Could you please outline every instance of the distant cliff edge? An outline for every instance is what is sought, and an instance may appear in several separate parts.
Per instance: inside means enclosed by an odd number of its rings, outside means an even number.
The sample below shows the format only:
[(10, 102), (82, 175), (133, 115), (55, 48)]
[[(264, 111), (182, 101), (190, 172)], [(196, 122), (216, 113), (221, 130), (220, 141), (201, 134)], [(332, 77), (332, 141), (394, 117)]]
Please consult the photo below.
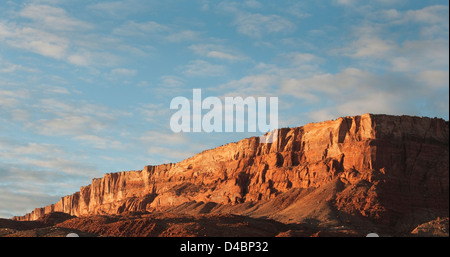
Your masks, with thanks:
[(448, 217), (449, 209), (449, 122), (436, 118), (364, 114), (360, 116), (344, 117), (335, 120), (308, 124), (301, 127), (280, 129), (276, 142), (268, 144), (259, 142), (259, 138), (253, 137), (205, 151), (178, 163), (146, 167), (142, 170), (106, 174), (103, 178), (93, 179), (90, 185), (81, 187), (79, 192), (61, 198), (60, 202), (41, 208), (37, 208), (31, 213), (12, 219), (22, 221), (31, 221), (53, 212), (62, 212), (77, 216), (85, 216), (99, 214), (111, 215), (129, 212), (153, 212), (158, 211), (196, 213), (231, 213), (256, 217), (264, 217), (287, 223), (317, 220), (323, 223), (336, 224), (354, 219), (373, 224), (378, 224), (400, 231), (409, 230), (438, 217)]

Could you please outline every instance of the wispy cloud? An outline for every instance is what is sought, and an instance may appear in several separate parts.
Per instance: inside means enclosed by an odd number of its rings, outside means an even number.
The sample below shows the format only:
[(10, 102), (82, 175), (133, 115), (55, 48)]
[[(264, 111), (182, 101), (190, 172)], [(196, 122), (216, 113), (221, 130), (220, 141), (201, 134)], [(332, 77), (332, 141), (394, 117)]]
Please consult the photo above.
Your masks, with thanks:
[(448, 27), (448, 15), (449, 7), (444, 5), (435, 5), (431, 6), (428, 6), (421, 9), (416, 10), (398, 11), (395, 9), (391, 9), (384, 12), (391, 18), (393, 23), (415, 23), (436, 24), (440, 24)]
[(123, 36), (148, 36), (150, 32), (151, 33), (159, 33), (170, 30), (170, 27), (161, 24), (154, 21), (148, 21), (140, 23), (133, 21), (127, 21), (127, 22), (118, 27), (113, 30), (113, 33), (116, 34)]
[(275, 14), (267, 14), (255, 13), (252, 11), (248, 11), (243, 8), (248, 7), (252, 7), (252, 5), (248, 6), (247, 2), (242, 3), (232, 2), (223, 2), (218, 5), (218, 9), (232, 14), (234, 18), (233, 24), (238, 32), (244, 35), (257, 38), (260, 38), (264, 35), (284, 33), (289, 33), (295, 31), (295, 26), (292, 22), (285, 18)]
[[(353, 115), (360, 113), (412, 114), (421, 112), (420, 107), (423, 101), (430, 103), (436, 101), (436, 91), (430, 90), (430, 87), (418, 82), (418, 76), (412, 76), (406, 77), (397, 75), (393, 73), (382, 75), (376, 75), (372, 73), (354, 68), (348, 68), (336, 74), (322, 74), (304, 79), (294, 79), (286, 80), (282, 83), (281, 88), (282, 92), (296, 97), (311, 104), (319, 104), (323, 98), (330, 99), (327, 104), (332, 107), (324, 107), (311, 113), (309, 116), (317, 121), (326, 118)], [(434, 112), (445, 112), (445, 109), (441, 109), (443, 106), (448, 107), (448, 99), (440, 98), (440, 104), (429, 108), (435, 108)], [(446, 74), (439, 73), (440, 78), (444, 78)], [(425, 72), (423, 79), (429, 79)], [(435, 83), (441, 84), (443, 81)], [(434, 83), (430, 81), (428, 83)]]
[(61, 196), (69, 194), (79, 189), (79, 186), (89, 182), (92, 176), (97, 176), (101, 174), (94, 165), (90, 165), (85, 161), (79, 161), (77, 154), (67, 152), (60, 145), (36, 142), (23, 144), (11, 139), (0, 138), (0, 210), (1, 208), (0, 216), (9, 218), (16, 215), (23, 215), (36, 207), (43, 206), (57, 202)]
[(361, 57), (384, 57), (388, 56), (390, 52), (394, 49), (395, 46), (393, 42), (390, 42), (386, 40), (381, 39), (375, 36), (366, 35), (361, 37), (357, 40), (348, 48), (349, 56), (358, 58)]
[(0, 88), (0, 107), (9, 108), (15, 107), (20, 104), (21, 101), (29, 97), (30, 95), (29, 91), (25, 89), (19, 90), (1, 90)]
[[(365, 62), (369, 61), (382, 63), (386, 70), (392, 70), (400, 72), (419, 72), (426, 70), (448, 69), (448, 6), (435, 5), (416, 10), (412, 10), (400, 11), (393, 9), (371, 12), (367, 13), (368, 21), (362, 24), (353, 26), (353, 32), (350, 38), (355, 38), (342, 48), (330, 51), (341, 55), (347, 56)], [(393, 36), (394, 31), (405, 29), (411, 29), (412, 23), (416, 37), (413, 39), (407, 39), (399, 40)]]
[(243, 97), (252, 96), (254, 97), (259, 96), (272, 96), (276, 95), (279, 77), (273, 75), (265, 74), (260, 74), (256, 75), (249, 75), (237, 80), (233, 80), (221, 85), (215, 87), (209, 88), (209, 90), (223, 94), (223, 96), (239, 96)]
[(73, 43), (70, 39), (69, 33), (90, 30), (93, 26), (86, 22), (70, 17), (64, 9), (58, 7), (54, 7), (46, 5), (35, 5), (31, 4), (24, 7), (17, 15), (29, 21), (4, 22), (0, 22), (0, 36), (4, 38), (5, 42), (12, 47), (19, 48), (45, 56), (57, 59), (64, 59), (68, 57), (72, 47)]
[(192, 135), (188, 135), (184, 133), (174, 133), (171, 131), (147, 131), (140, 136), (138, 140), (148, 146), (146, 152), (152, 156), (157, 156), (161, 158), (167, 162), (173, 162), (173, 160), (180, 161), (184, 159), (188, 158), (201, 151), (207, 149), (206, 144), (203, 144), (202, 141), (196, 140), (195, 143), (191, 137)]
[(137, 70), (124, 68), (118, 68), (111, 70), (110, 74), (113, 76), (135, 76), (137, 74)]
[(185, 83), (183, 79), (179, 77), (175, 76), (163, 76), (160, 78), (161, 82), (161, 86), (164, 88), (174, 88), (178, 89), (184, 85), (185, 85)]
[(103, 16), (107, 16), (109, 18), (115, 18), (113, 19), (123, 18), (129, 15), (147, 11), (149, 10), (148, 5), (148, 1), (138, 0), (124, 0), (120, 1), (107, 1), (96, 3), (91, 4), (87, 6), (87, 9)]
[[(61, 196), (45, 194), (44, 190), (40, 191), (35, 189), (35, 192), (23, 192), (21, 189), (31, 188), (29, 183), (24, 183), (21, 188), (15, 188), (13, 189), (4, 187), (0, 187), (0, 217), (5, 218), (11, 218), (14, 216), (18, 216), (23, 215), (32, 211), (35, 207), (31, 206), (45, 206), (49, 204), (53, 203), (59, 200)], [(10, 180), (11, 184), (15, 180)]]
[(173, 32), (164, 37), (167, 41), (176, 43), (190, 41), (199, 41), (202, 34), (201, 32), (188, 29), (184, 30), (182, 30)]
[[(70, 175), (70, 176), (74, 175), (84, 177), (88, 177), (90, 172), (91, 174), (97, 172), (95, 167), (84, 162), (76, 160), (76, 155), (68, 152), (59, 145), (44, 143), (36, 143), (36, 142), (24, 144), (8, 139), (0, 138), (0, 159), (2, 163), (10, 163), (12, 167), (31, 167), (30, 172), (42, 169), (48, 172), (59, 173), (59, 176)], [(5, 179), (17, 178), (25, 175), (20, 173), (18, 174), (10, 173), (6, 173), (0, 174)], [(51, 179), (50, 177), (46, 179)]]
[(22, 17), (27, 18), (32, 20), (35, 26), (44, 28), (48, 30), (57, 31), (73, 31), (84, 30), (93, 28), (93, 26), (86, 22), (70, 17), (64, 9), (47, 5), (27, 5), (24, 9), (20, 11), (19, 15)]
[(190, 29), (179, 28), (179, 26), (176, 26), (167, 24), (163, 24), (153, 21), (138, 22), (134, 21), (128, 21), (114, 29), (112, 33), (127, 38), (127, 37), (132, 38), (152, 38), (152, 41), (159, 41), (159, 40), (172, 43), (181, 43), (195, 41), (199, 41), (203, 34), (203, 32)]
[(148, 122), (152, 122), (152, 124), (158, 124), (160, 128), (161, 127), (165, 127), (164, 126), (162, 121), (167, 120), (166, 125), (170, 121), (168, 117), (169, 117), (170, 111), (167, 107), (162, 104), (157, 104), (145, 103), (147, 104), (142, 104), (137, 107), (136, 106), (136, 110), (139, 114), (142, 119)]
[(234, 23), (239, 33), (249, 36), (260, 38), (263, 34), (282, 33), (292, 32), (295, 28), (294, 24), (289, 21), (288, 20), (277, 15), (267, 15), (248, 13), (243, 14), (238, 14), (236, 18)]
[(11, 63), (3, 60), (0, 57), (0, 73), (7, 73), (26, 72), (37, 72), (38, 70), (34, 68), (25, 67), (25, 66), (18, 64)]
[(34, 126), (37, 131), (40, 134), (51, 136), (60, 135), (58, 136), (69, 135), (78, 135), (87, 133), (91, 132), (98, 133), (103, 130), (107, 127), (105, 123), (94, 118), (89, 116), (70, 115), (66, 115), (60, 118), (44, 119), (39, 120), (34, 124), (30, 124), (30, 126)]
[(225, 66), (213, 64), (209, 62), (202, 60), (193, 60), (188, 63), (185, 67), (183, 73), (188, 76), (195, 77), (212, 77), (224, 75), (226, 72), (226, 68)]
[(123, 149), (124, 147), (123, 143), (117, 140), (115, 140), (111, 138), (95, 135), (87, 134), (83, 135), (80, 135), (73, 138), (76, 140), (78, 140), (83, 142), (95, 148), (100, 149)]
[(323, 58), (311, 53), (301, 52), (288, 52), (290, 53), (285, 53), (281, 54), (282, 57), (288, 60), (291, 65), (297, 68), (303, 69), (307, 69), (309, 67), (316, 67), (320, 64), (324, 63), (325, 62), (324, 58)]
[[(55, 59), (79, 66), (111, 66), (117, 64), (119, 59), (116, 49), (122, 49), (125, 51), (129, 51), (125, 44), (119, 40), (109, 40), (106, 35), (95, 34), (96, 25), (70, 16), (64, 8), (45, 5), (39, 5), (29, 4), (17, 13), (11, 15), (16, 19), (8, 21), (0, 21), (0, 37), (4, 43), (10, 47), (31, 52), (46, 57)], [(93, 37), (97, 37), (96, 42), (89, 39)]]
[(72, 52), (68, 55), (66, 59), (68, 63), (78, 66), (89, 67), (105, 66), (109, 67), (110, 66), (114, 66), (120, 63), (120, 58), (118, 55), (105, 51), (94, 48), (92, 49), (79, 49)]
[(191, 45), (189, 48), (195, 52), (195, 53), (204, 57), (214, 58), (218, 59), (222, 59), (232, 61), (244, 60), (248, 58), (247, 57), (222, 45), (212, 44), (194, 44), (196, 45)]
[[(119, 119), (130, 116), (130, 113), (118, 110), (111, 109), (102, 105), (92, 104), (86, 102), (78, 103), (75, 101), (64, 101), (52, 98), (41, 99), (35, 103), (28, 104), (24, 97), (28, 97), (35, 94), (28, 91), (19, 92), (0, 90), (0, 109), (6, 109), (0, 116), (4, 116), (7, 120), (16, 124), (20, 124), (21, 129), (36, 136), (41, 135), (56, 138), (60, 137), (69, 138), (74, 142), (97, 149), (124, 149), (125, 147), (120, 141), (120, 136), (116, 136), (121, 130), (113, 124)], [(25, 148), (23, 146), (15, 147), (25, 153), (30, 152), (26, 149), (33, 149), (44, 154), (45, 151), (32, 144)], [(61, 93), (58, 92), (53, 94), (59, 95)], [(61, 91), (57, 87), (56, 91)], [(63, 91), (65, 96), (67, 91)]]
[(338, 3), (336, 4), (345, 5), (353, 5), (357, 3), (359, 1), (357, 0), (334, 0), (334, 2)]
[(1, 32), (0, 33), (3, 34), (6, 43), (12, 47), (19, 48), (48, 57), (57, 59), (61, 59), (65, 57), (67, 53), (69, 46), (69, 40), (65, 37), (61, 36), (38, 29), (17, 25), (13, 23), (7, 24), (0, 24), (0, 30), (2, 26), (5, 31)]

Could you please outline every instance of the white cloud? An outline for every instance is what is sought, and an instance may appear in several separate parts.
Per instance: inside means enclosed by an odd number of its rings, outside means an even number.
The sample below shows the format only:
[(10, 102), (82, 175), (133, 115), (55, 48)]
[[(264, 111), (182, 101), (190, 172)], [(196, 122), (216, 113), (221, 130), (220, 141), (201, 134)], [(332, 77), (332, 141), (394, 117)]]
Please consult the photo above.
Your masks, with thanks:
[(9, 46), (26, 50), (43, 56), (61, 60), (65, 60), (75, 64), (87, 64), (80, 57), (71, 53), (77, 45), (75, 40), (72, 40), (76, 34), (93, 28), (92, 24), (70, 17), (64, 9), (45, 5), (35, 5), (31, 4), (24, 7), (18, 14), (18, 15), (31, 21), (12, 22), (6, 23), (0, 21), (0, 35)]
[(20, 48), (42, 55), (47, 57), (51, 57), (57, 59), (61, 59), (64, 57), (69, 46), (69, 42), (67, 38), (59, 36), (55, 34), (40, 30), (29, 27), (21, 27), (14, 24), (2, 24), (0, 27), (6, 27), (7, 31), (1, 32), (4, 36), (6, 43), (11, 46), (16, 48)]
[(29, 143), (25, 145), (8, 145), (9, 149), (8, 154), (13, 155), (11, 156), (30, 155), (44, 155), (51, 156), (60, 155), (65, 153), (59, 146), (45, 143)]
[(390, 62), (393, 70), (403, 72), (416, 72), (431, 69), (448, 69), (449, 63), (448, 54), (449, 56), (448, 40), (442, 39), (437, 39), (435, 40), (425, 40), (405, 41), (401, 46), (397, 46), (394, 53), (385, 57), (388, 62)]
[(378, 14), (381, 18), (389, 20), (393, 20), (401, 18), (402, 15), (401, 12), (395, 9), (384, 9), (380, 11), (379, 12)]
[(222, 45), (210, 44), (198, 44), (194, 45), (191, 45), (189, 48), (195, 52), (197, 54), (206, 57), (228, 60), (233, 61), (246, 59), (246, 57), (241, 54), (235, 52)]
[(399, 22), (415, 22), (431, 24), (435, 24), (437, 23), (445, 25), (446, 24), (448, 28), (448, 17), (449, 7), (445, 5), (436, 5), (432, 6), (427, 6), (422, 9), (418, 10), (409, 10), (405, 12), (403, 18)]
[(91, 58), (85, 54), (81, 55), (79, 54), (74, 54), (69, 56), (68, 57), (68, 62), (75, 65), (82, 66), (89, 66), (91, 63)]
[(120, 58), (114, 54), (104, 51), (97, 51), (97, 49), (90, 50), (84, 49), (80, 51), (74, 51), (74, 53), (67, 56), (67, 60), (70, 64), (87, 67), (90, 66), (106, 66), (108, 67), (117, 65), (120, 61)]
[(32, 211), (33, 206), (45, 206), (49, 204), (53, 203), (59, 200), (61, 196), (52, 196), (44, 193), (44, 189), (40, 190), (33, 190), (33, 192), (25, 192), (25, 190), (20, 190), (30, 188), (30, 185), (27, 183), (21, 183), (20, 188), (15, 188), (13, 189), (0, 187), (0, 218), (6, 218), (10, 219), (14, 216), (20, 216)]
[(208, 88), (212, 91), (218, 92), (222, 93), (225, 92), (223, 96), (240, 96), (244, 98), (248, 96), (254, 96), (252, 97), (261, 96), (273, 96), (276, 91), (275, 87), (277, 86), (279, 81), (279, 77), (274, 75), (264, 74), (260, 74), (256, 75), (249, 75), (242, 78), (238, 80), (233, 80), (227, 83), (218, 86), (213, 88)]
[(198, 0), (199, 5), (201, 6), (201, 10), (204, 11), (208, 11), (210, 9), (209, 0)]
[(190, 150), (186, 148), (183, 150), (179, 148), (174, 148), (166, 147), (158, 145), (152, 145), (147, 148), (147, 154), (150, 156), (161, 156), (163, 163), (169, 163), (171, 162), (180, 161), (190, 157), (194, 155), (199, 152)]
[(160, 78), (161, 82), (161, 86), (164, 88), (168, 87), (173, 88), (178, 88), (183, 86), (184, 84), (184, 80), (176, 76), (163, 76)]
[(345, 6), (350, 7), (368, 6), (372, 6), (372, 7), (377, 5), (386, 6), (398, 5), (403, 3), (406, 1), (404, 0), (372, 0), (368, 1), (364, 0), (334, 0), (334, 3)]
[[(239, 96), (243, 97), (252, 96), (264, 96), (268, 97), (273, 96), (279, 96), (281, 92), (280, 89), (281, 85), (293, 82), (290, 80), (296, 81), (301, 77), (306, 78), (323, 73), (319, 68), (319, 64), (322, 64), (325, 60), (318, 56), (310, 53), (296, 52), (287, 52), (279, 55), (282, 65), (282, 67), (276, 65), (272, 63), (268, 64), (264, 63), (258, 63), (252, 70), (253, 74), (245, 76), (239, 79), (229, 81), (229, 82), (216, 86), (207, 89), (225, 96)], [(316, 98), (314, 95), (311, 99)]]
[(359, 1), (357, 0), (335, 0), (335, 2), (341, 5), (353, 5), (357, 3)]
[(54, 157), (51, 159), (41, 159), (23, 158), (22, 160), (24, 164), (36, 166), (43, 168), (48, 168), (61, 171), (65, 173), (79, 175), (85, 175), (93, 168), (87, 169), (82, 167), (86, 167), (86, 164), (81, 162), (64, 158)]
[(363, 36), (356, 41), (350, 48), (355, 50), (350, 55), (353, 57), (384, 57), (389, 54), (389, 52), (394, 48), (393, 43), (376, 37)]
[(450, 80), (449, 77), (449, 72), (448, 70), (442, 71), (444, 70), (426, 70), (417, 74), (417, 80), (423, 83), (428, 87), (431, 89), (448, 89)]
[(43, 85), (39, 87), (46, 93), (51, 93), (55, 94), (66, 95), (70, 94), (70, 92), (67, 88), (58, 86)]
[(126, 2), (122, 1), (111, 1), (109, 2), (104, 2), (91, 5), (88, 8), (97, 10), (109, 13), (110, 14), (115, 14), (121, 10), (123, 10), (128, 7)]
[(400, 108), (395, 104), (399, 97), (388, 92), (379, 91), (381, 92), (374, 92), (373, 94), (353, 99), (348, 98), (344, 101), (339, 101), (334, 107), (325, 107), (308, 113), (308, 117), (313, 121), (318, 122), (326, 120), (335, 119), (339, 117), (360, 115), (366, 113), (400, 115), (408, 114), (413, 116), (416, 110), (410, 108), (409, 110)]
[(64, 101), (50, 98), (51, 99), (41, 99), (38, 103), (33, 105), (33, 107), (41, 112), (41, 114), (47, 116), (36, 121), (31, 120), (25, 123), (26, 127), (39, 134), (51, 136), (70, 136), (74, 137), (88, 135), (94, 135), (102, 132), (106, 133), (106, 129), (111, 127), (117, 119), (127, 117), (132, 114), (123, 111), (111, 109), (105, 106), (83, 102)]
[(192, 144), (185, 134), (181, 133), (174, 133), (170, 131), (166, 133), (159, 131), (148, 131), (140, 136), (138, 140), (146, 145), (148, 145), (147, 150), (147, 154), (154, 156), (156, 155), (161, 156), (167, 160), (164, 160), (168, 162), (179, 161), (185, 159), (197, 153), (196, 149), (198, 148), (200, 144)]
[(173, 133), (172, 131), (165, 133), (158, 131), (148, 131), (139, 137), (139, 141), (140, 140), (149, 144), (158, 145), (164, 145), (168, 144), (173, 145), (180, 145), (188, 142), (188, 138), (186, 138), (184, 134), (180, 133)]
[(445, 5), (432, 5), (416, 10), (411, 10), (401, 11), (394, 9), (375, 11), (369, 15), (372, 19), (388, 26), (409, 26), (408, 30), (410, 30), (413, 25), (418, 32), (418, 36), (419, 36), (425, 39), (436, 38), (448, 38), (449, 22), (449, 7)]
[(216, 7), (222, 12), (228, 12), (234, 16), (234, 22), (232, 23), (240, 34), (246, 35), (251, 37), (260, 38), (265, 35), (283, 33), (289, 33), (295, 30), (295, 25), (287, 19), (275, 14), (268, 14), (254, 13), (245, 9), (253, 9), (261, 7), (258, 2), (252, 1), (248, 2), (229, 2), (223, 1)]
[(178, 32), (173, 32), (168, 35), (164, 37), (167, 41), (175, 43), (190, 41), (195, 41), (199, 40), (202, 33), (197, 31), (189, 30), (191, 29), (185, 29), (187, 30), (176, 31)]
[(250, 13), (238, 13), (234, 23), (236, 26), (239, 33), (249, 36), (259, 38), (265, 34), (280, 33), (286, 33), (291, 32), (295, 29), (295, 25), (286, 19), (281, 17), (277, 15), (266, 15)]
[(91, 11), (95, 11), (96, 13), (101, 15), (115, 18), (138, 13), (148, 11), (148, 1), (134, 0), (122, 0), (120, 1), (111, 1), (103, 2), (92, 4), (87, 6), (87, 9)]
[[(29, 175), (12, 172), (4, 174), (0, 173), (1, 179), (15, 179), (24, 182), (30, 182), (39, 183), (40, 180), (33, 176), (32, 172), (36, 171), (36, 167), (44, 168), (54, 176), (63, 176), (69, 174), (74, 174), (82, 176), (87, 176), (87, 174), (95, 169), (91, 166), (73, 159), (75, 156), (69, 153), (59, 145), (44, 143), (37, 143), (33, 142), (25, 144), (18, 143), (10, 139), (4, 139), (0, 138), (0, 157), (1, 163), (11, 163), (7, 166), (12, 169), (17, 166), (28, 167)], [(51, 179), (51, 177), (47, 178), (40, 178), (44, 180)], [(49, 181), (47, 181), (48, 186)]]
[[(183, 29), (175, 28), (172, 26), (166, 25), (153, 21), (139, 22), (131, 21), (127, 21), (127, 22), (118, 27), (113, 30), (113, 34), (118, 35), (122, 37), (136, 37), (151, 38), (152, 42), (156, 40), (161, 41), (167, 41), (173, 43), (182, 43), (188, 41), (196, 41), (200, 40), (203, 33), (199, 31), (195, 31), (190, 29)], [(152, 48), (151, 46), (146, 46), (147, 51), (149, 47)]]
[[(449, 50), (448, 45), (448, 6), (435, 5), (416, 10), (400, 11), (393, 9), (378, 11), (367, 13), (368, 19), (360, 25), (356, 25), (353, 29), (351, 36), (356, 38), (340, 49), (329, 51), (341, 55), (348, 56), (358, 61), (360, 65), (367, 65), (392, 71), (409, 73), (413, 72), (415, 73), (427, 70), (437, 70), (448, 69), (449, 64), (448, 59)], [(400, 38), (396, 36), (396, 31), (406, 29), (411, 30), (412, 25), (416, 35), (415, 39)]]
[(113, 33), (118, 35), (125, 36), (148, 36), (149, 34), (158, 33), (170, 30), (171, 29), (167, 26), (153, 21), (149, 21), (141, 23), (140, 23), (133, 21), (127, 21), (126, 23), (117, 28), (113, 30)]
[[(138, 107), (136, 109), (140, 114), (140, 116), (143, 120), (148, 121), (153, 123), (153, 125), (157, 125), (161, 126), (162, 121), (165, 119), (167, 120), (166, 124), (169, 124), (170, 110), (168, 107), (161, 104), (153, 104), (149, 103), (151, 104), (142, 104)], [(179, 90), (176, 91), (179, 92)]]
[(319, 74), (308, 78), (296, 79), (287, 79), (282, 82), (281, 87), (282, 92), (290, 94), (298, 98), (311, 102), (319, 102), (325, 95), (344, 94), (354, 95), (356, 92), (366, 88), (370, 90), (377, 90), (375, 89), (371, 89), (366, 82), (370, 79), (373, 79), (371, 74), (354, 68), (349, 68), (335, 75), (331, 74)]
[(89, 116), (66, 115), (60, 118), (46, 119), (40, 119), (37, 123), (33, 124), (38, 133), (49, 136), (78, 135), (87, 133), (92, 132), (99, 132), (107, 127), (105, 123), (94, 118)]
[(44, 112), (58, 116), (72, 115), (83, 116), (92, 116), (104, 120), (108, 120), (112, 121), (118, 117), (126, 117), (131, 115), (130, 113), (120, 110), (112, 109), (103, 105), (97, 104), (92, 104), (85, 101), (78, 102), (76, 101), (65, 101), (58, 99), (54, 99), (50, 98), (48, 99), (41, 99), (34, 107), (39, 109)]
[(15, 107), (19, 105), (21, 101), (23, 101), (30, 96), (30, 94), (28, 90), (23, 89), (21, 90), (17, 90), (13, 91), (9, 90), (0, 90), (0, 107), (4, 107), (11, 108)]
[(183, 73), (188, 76), (195, 77), (211, 77), (224, 75), (226, 73), (226, 69), (225, 66), (212, 64), (206, 61), (202, 60), (194, 60), (189, 62), (190, 63), (185, 66)]
[(160, 130), (156, 131), (148, 131), (142, 134), (137, 140), (142, 144), (147, 146), (147, 154), (151, 156), (158, 156), (160, 160), (166, 163), (169, 162), (181, 161), (182, 160), (190, 157), (208, 148), (203, 142), (204, 141), (198, 139), (194, 141), (191, 137), (194, 134), (184, 133), (175, 133), (171, 131), (163, 131)]
[(413, 23), (422, 38), (441, 38), (445, 37), (448, 38), (449, 22), (449, 7), (445, 5), (434, 5), (421, 8), (423, 9), (401, 11), (394, 9), (375, 11), (377, 12), (372, 13), (373, 19), (390, 26), (392, 25), (397, 26), (409, 25), (410, 27)]
[[(119, 57), (112, 52), (120, 49), (128, 53), (133, 49), (119, 40), (95, 34), (86, 33), (95, 28), (95, 25), (70, 17), (65, 9), (44, 5), (27, 5), (19, 12), (16, 15), (27, 19), (20, 19), (15, 22), (0, 21), (0, 43), (8, 45), (10, 47), (32, 52), (43, 56), (67, 62), (74, 65), (81, 66), (112, 66), (117, 64)], [(97, 40), (90, 40), (95, 37)], [(141, 49), (134, 49), (138, 51)]]
[(77, 140), (83, 141), (88, 144), (98, 149), (123, 149), (123, 145), (120, 141), (109, 138), (103, 137), (96, 135), (84, 134), (86, 135), (80, 135), (73, 138)]
[(46, 5), (28, 5), (20, 12), (20, 16), (31, 19), (38, 27), (42, 27), (46, 29), (60, 31), (64, 31), (83, 30), (93, 28), (89, 23), (69, 17), (67, 13), (64, 9), (50, 6)]
[(297, 69), (307, 70), (316, 69), (318, 68), (318, 65), (324, 63), (325, 61), (324, 59), (314, 54), (301, 52), (288, 52), (290, 53), (281, 54), (281, 57), (287, 59), (290, 64)]
[(3, 73), (13, 73), (19, 71), (33, 72), (37, 72), (39, 70), (31, 68), (30, 68), (17, 64), (15, 64), (7, 62), (0, 60), (0, 72)]
[(255, 0), (245, 0), (243, 4), (248, 7), (250, 8), (254, 8), (256, 9), (264, 7), (262, 6), (264, 5), (259, 2)]
[(26, 122), (30, 119), (31, 116), (28, 110), (18, 109), (17, 108), (12, 110), (11, 110), (10, 114), (13, 121)]
[[(309, 78), (299, 79), (288, 79), (283, 81), (281, 88), (282, 93), (291, 95), (299, 99), (304, 100), (306, 104), (322, 106), (311, 113), (310, 116), (315, 121), (343, 116), (367, 113), (401, 114), (420, 115), (430, 112), (435, 113), (446, 113), (442, 106), (448, 106), (448, 98), (438, 96), (440, 91), (448, 87), (448, 81), (442, 81), (448, 78), (448, 72), (434, 71), (429, 71), (421, 73), (417, 76), (401, 76), (395, 73), (379, 74), (375, 74), (355, 68), (348, 68), (338, 73), (334, 74), (329, 73), (316, 75)], [(426, 110), (422, 108), (425, 102), (428, 106)], [(434, 104), (434, 102), (439, 102), (439, 104)]]
[(237, 60), (240, 58), (235, 56), (234, 56), (230, 54), (218, 51), (211, 51), (206, 54), (207, 57), (209, 57), (222, 59), (233, 60)]
[(137, 73), (137, 71), (132, 69), (120, 68), (112, 69), (110, 74), (114, 76), (135, 76)]
[(289, 13), (289, 14), (293, 15), (297, 18), (298, 18), (302, 19), (313, 16), (309, 13), (305, 11), (309, 8), (307, 8), (307, 4), (306, 2), (298, 1), (294, 3), (286, 8), (285, 12)]
[(55, 44), (52, 42), (48, 42), (39, 40), (35, 41), (37, 40), (26, 43), (22, 43), (22, 47), (29, 49), (34, 52), (35, 52), (44, 56), (51, 57), (58, 59), (60, 59), (64, 56), (67, 46), (63, 45)]

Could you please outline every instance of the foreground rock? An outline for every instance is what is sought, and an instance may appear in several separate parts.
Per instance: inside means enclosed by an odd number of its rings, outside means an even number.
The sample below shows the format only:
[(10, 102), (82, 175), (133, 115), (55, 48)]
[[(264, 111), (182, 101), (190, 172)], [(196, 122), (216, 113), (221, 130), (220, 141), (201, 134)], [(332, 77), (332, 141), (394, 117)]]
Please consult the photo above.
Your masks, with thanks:
[(211, 214), (232, 214), (256, 218), (265, 217), (284, 224), (313, 224), (324, 227), (351, 227), (360, 233), (379, 231), (393, 235), (408, 235), (419, 225), (441, 217), (449, 217), (449, 123), (441, 119), (432, 118), (364, 114), (360, 116), (340, 118), (336, 120), (310, 124), (302, 127), (280, 129), (275, 143), (262, 145), (257, 137), (245, 139), (203, 152), (178, 163), (146, 167), (142, 170), (106, 174), (103, 178), (93, 179), (91, 185), (81, 187), (80, 191), (64, 197), (56, 204), (35, 209), (32, 213), (13, 219), (23, 221), (38, 220), (46, 214), (60, 212), (80, 217), (96, 215), (118, 215), (130, 212), (159, 212), (194, 215)]
[(96, 234), (85, 232), (75, 229), (67, 228), (55, 227), (55, 225), (76, 217), (66, 214), (57, 212), (55, 213), (46, 214), (36, 221), (18, 221), (6, 219), (0, 219), (0, 237), (65, 237), (71, 233), (75, 233), (82, 237), (90, 237), (97, 236)]
[(420, 225), (412, 231), (412, 235), (423, 237), (427, 236), (428, 237), (438, 237), (436, 236), (445, 237), (449, 237), (449, 219), (448, 217), (443, 219), (439, 218), (431, 221)]

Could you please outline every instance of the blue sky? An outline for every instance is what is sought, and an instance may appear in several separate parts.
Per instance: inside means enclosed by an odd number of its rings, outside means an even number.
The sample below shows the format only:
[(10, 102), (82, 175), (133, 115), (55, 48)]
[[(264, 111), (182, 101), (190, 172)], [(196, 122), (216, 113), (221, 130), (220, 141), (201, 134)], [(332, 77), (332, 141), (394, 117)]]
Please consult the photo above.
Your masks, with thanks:
[(169, 109), (170, 100), (178, 95), (192, 99), (192, 88), (201, 88), (204, 96), (279, 96), (279, 123), (281, 127), (296, 127), (307, 123), (366, 113), (401, 114), (449, 118), (449, 1), (368, 0), (290, 1), (171, 1), (126, 0), (122, 1), (52, 0), (30, 0), (25, 1), (4, 1), (0, 7), (0, 217), (11, 217), (57, 201), (61, 196), (73, 193), (96, 177), (102, 177), (104, 173), (142, 169), (145, 165), (179, 161), (201, 151), (254, 135), (249, 133), (172, 133), (169, 126), (170, 116), (175, 112)]

